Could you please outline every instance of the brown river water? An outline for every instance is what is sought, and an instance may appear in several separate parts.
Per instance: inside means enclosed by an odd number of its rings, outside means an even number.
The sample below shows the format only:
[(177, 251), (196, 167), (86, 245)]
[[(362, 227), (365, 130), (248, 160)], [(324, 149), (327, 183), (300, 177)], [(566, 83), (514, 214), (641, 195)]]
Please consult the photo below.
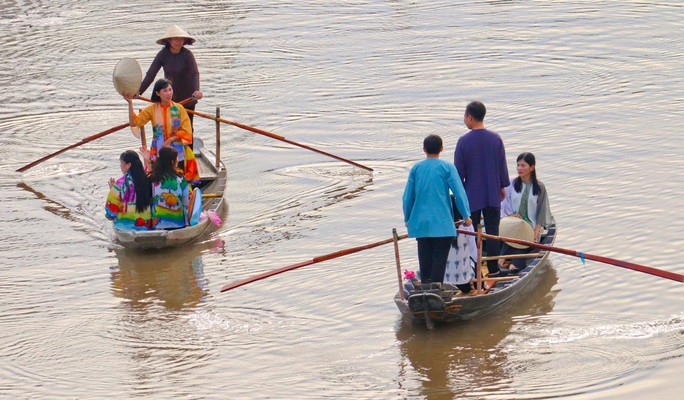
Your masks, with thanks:
[[(403, 319), (392, 300), (398, 286), (391, 244), (305, 267), (221, 294), (224, 284), (328, 253), (389, 238), (393, 227), (404, 233), (401, 197), (410, 165), (422, 158), (422, 137), (433, 132), (445, 138), (444, 160), (451, 160), (467, 102), (478, 98), (488, 105), (487, 125), (505, 138), (510, 172), (515, 175), (515, 156), (524, 150), (534, 152), (560, 230), (555, 245), (684, 274), (684, 219), (677, 216), (684, 203), (684, 7), (679, 0), (439, 1), (214, 1), (175, 2), (0, 0), (0, 89), (4, 101), (0, 113), (0, 221), (0, 398), (23, 398), (362, 399), (625, 399), (678, 398), (684, 387), (683, 284), (605, 264), (553, 253), (534, 293), (483, 320), (428, 329)], [(229, 170), (227, 214), (222, 228), (201, 242), (183, 248), (156, 252), (135, 252), (117, 245), (103, 209), (109, 176), (120, 176), (118, 154), (138, 144), (126, 129), (64, 153), (21, 174), (13, 171), (23, 165), (127, 120), (126, 105), (112, 86), (112, 70), (121, 57), (135, 58), (145, 71), (159, 48), (155, 43), (170, 23), (177, 23), (198, 38), (192, 49), (199, 65), (204, 96), (197, 110), (252, 125), (372, 167), (372, 174), (324, 156), (224, 124), (220, 152)], [(406, 269), (417, 268), (415, 241), (400, 241), (401, 260)], [(214, 148), (214, 122), (196, 118), (196, 134)]]

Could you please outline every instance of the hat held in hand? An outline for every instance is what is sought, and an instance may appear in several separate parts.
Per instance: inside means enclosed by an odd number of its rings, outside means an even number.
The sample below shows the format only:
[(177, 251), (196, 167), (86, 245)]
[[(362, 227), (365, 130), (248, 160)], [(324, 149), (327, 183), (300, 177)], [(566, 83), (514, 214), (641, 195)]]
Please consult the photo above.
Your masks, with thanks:
[[(531, 225), (520, 217), (508, 216), (501, 219), (499, 227), (499, 236), (507, 238), (517, 239), (532, 242), (534, 241), (534, 231)], [(510, 242), (505, 242), (510, 246), (519, 249), (524, 249), (530, 247), (528, 246)]]
[(131, 58), (123, 58), (116, 64), (113, 74), (113, 81), (116, 91), (123, 96), (132, 96), (136, 95), (140, 87), (142, 80), (142, 71), (137, 61)]

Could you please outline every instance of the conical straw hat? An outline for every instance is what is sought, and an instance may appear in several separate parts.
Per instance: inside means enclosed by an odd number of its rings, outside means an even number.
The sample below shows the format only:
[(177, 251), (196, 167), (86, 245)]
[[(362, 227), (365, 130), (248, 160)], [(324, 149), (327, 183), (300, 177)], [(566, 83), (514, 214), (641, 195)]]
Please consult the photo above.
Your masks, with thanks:
[(132, 96), (138, 93), (142, 79), (142, 71), (137, 61), (131, 58), (124, 58), (119, 61), (115, 67), (113, 75), (113, 81), (116, 91), (123, 96), (127, 95)]
[(165, 45), (167, 40), (175, 37), (182, 38), (186, 39), (185, 43), (191, 45), (197, 40), (183, 29), (176, 25), (172, 25), (167, 28), (165, 34), (155, 42), (160, 45)]
[[(533, 242), (534, 240), (534, 231), (531, 225), (523, 219), (512, 216), (508, 216), (501, 219), (499, 227), (499, 236), (509, 238), (523, 240)], [(510, 246), (519, 249), (524, 249), (530, 247), (525, 245), (509, 242), (505, 242)]]

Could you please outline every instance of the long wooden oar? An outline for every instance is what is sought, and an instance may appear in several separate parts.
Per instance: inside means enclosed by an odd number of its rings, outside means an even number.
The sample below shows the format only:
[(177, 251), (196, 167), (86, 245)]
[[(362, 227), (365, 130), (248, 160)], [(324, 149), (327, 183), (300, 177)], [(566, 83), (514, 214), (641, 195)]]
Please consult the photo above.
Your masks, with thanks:
[[(123, 129), (129, 125), (129, 122), (110, 128), (104, 131), (91, 136), (87, 137), (76, 143), (59, 150), (42, 158), (24, 166), (16, 170), (16, 172), (23, 172), (45, 161), (66, 151), (82, 145), (102, 137)], [(184, 104), (193, 100), (193, 98), (189, 98), (180, 102), (180, 104)]]
[[(221, 292), (225, 292), (250, 283), (289, 271), (331, 259), (343, 256), (379, 246), (396, 241), (394, 237), (381, 241), (361, 246), (351, 248), (327, 254), (322, 256), (316, 257), (310, 260), (277, 269), (253, 276), (249, 278), (232, 283), (225, 286), (221, 289)], [(396, 236), (396, 240), (400, 240), (406, 238), (407, 234)]]
[[(556, 247), (517, 239), (497, 236), (482, 233), (482, 236), (486, 238), (515, 243), (532, 247), (564, 254), (590, 260), (601, 262), (632, 270), (649, 274), (679, 282), (684, 282), (684, 275), (671, 272), (616, 259), (580, 252), (575, 250)], [(457, 232), (476, 237), (477, 233), (459, 229)]]
[[(287, 139), (282, 136), (274, 134), (264, 130), (221, 118), (220, 118), (192, 110), (185, 110), (189, 113), (218, 122), (222, 122), (231, 125), (281, 141), (328, 156), (363, 169), (369, 171), (373, 171), (373, 169), (345, 158), (341, 157), (319, 149)], [(137, 98), (146, 101), (150, 101), (152, 100), (142, 97)]]
[(45, 161), (66, 151), (82, 145), (104, 136), (120, 130), (130, 125), (128, 122), (123, 124), (116, 126), (94, 135), (88, 137), (81, 140), (81, 141), (64, 148), (33, 162), (26, 165), (16, 170), (16, 172), (23, 172)]

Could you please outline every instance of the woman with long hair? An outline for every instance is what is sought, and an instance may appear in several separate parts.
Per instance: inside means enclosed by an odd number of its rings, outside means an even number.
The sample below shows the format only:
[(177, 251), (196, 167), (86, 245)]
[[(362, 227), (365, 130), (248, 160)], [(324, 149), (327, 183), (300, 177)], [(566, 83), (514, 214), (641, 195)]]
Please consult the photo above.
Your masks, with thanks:
[(164, 147), (159, 150), (157, 161), (152, 164), (152, 169), (149, 176), (151, 182), (152, 194), (152, 214), (155, 229), (173, 229), (185, 227), (188, 221), (189, 186), (185, 178), (177, 171), (178, 163), (178, 152), (174, 148), (168, 147)]
[(129, 106), (129, 120), (130, 126), (142, 127), (150, 120), (153, 128), (153, 136), (150, 149), (150, 159), (154, 164), (160, 150), (165, 147), (174, 147), (178, 153), (179, 164), (186, 179), (191, 182), (199, 181), (198, 167), (191, 147), (193, 140), (193, 135), (188, 113), (182, 105), (172, 101), (173, 93), (173, 88), (170, 81), (166, 79), (160, 79), (155, 82), (151, 99), (154, 103), (143, 109), (138, 116), (134, 113), (131, 96), (124, 96)]
[(124, 175), (117, 180), (110, 178), (109, 183), (110, 190), (106, 202), (105, 210), (107, 219), (114, 220), (114, 228), (121, 229), (145, 230), (150, 228), (151, 210), (150, 212), (151, 192), (150, 183), (142, 163), (137, 153), (131, 150), (127, 150), (120, 155), (120, 168)]
[[(537, 179), (536, 159), (533, 153), (523, 152), (516, 159), (518, 176), (512, 180), (510, 185), (506, 189), (506, 195), (501, 204), (501, 218), (508, 217), (520, 218), (529, 224), (534, 230), (534, 242), (539, 242), (543, 228), (547, 227), (553, 223), (553, 217), (551, 213), (547, 192), (543, 183)], [(526, 253), (530, 251), (529, 247), (521, 249), (502, 243), (501, 255)], [(516, 273), (525, 268), (527, 259), (521, 258), (512, 260), (509, 272)], [(507, 261), (502, 261), (502, 265), (506, 267)]]

